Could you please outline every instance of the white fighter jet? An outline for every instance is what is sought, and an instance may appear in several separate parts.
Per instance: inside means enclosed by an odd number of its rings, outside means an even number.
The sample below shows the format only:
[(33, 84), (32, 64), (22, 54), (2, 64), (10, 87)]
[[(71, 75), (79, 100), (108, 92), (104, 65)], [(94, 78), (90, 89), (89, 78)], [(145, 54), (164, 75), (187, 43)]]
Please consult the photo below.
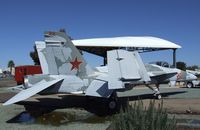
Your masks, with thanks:
[(176, 82), (185, 82), (187, 88), (188, 87), (192, 87), (193, 85), (192, 81), (197, 80), (197, 76), (194, 75), (194, 74), (187, 72), (189, 71), (184, 71), (177, 68), (164, 67), (159, 65), (153, 64), (148, 64), (146, 65), (145, 65), (147, 70), (150, 76), (151, 75), (156, 75), (161, 73), (159, 72), (165, 71), (163, 72), (168, 73), (175, 72), (176, 74), (170, 77), (163, 79), (165, 80), (160, 79), (156, 81), (159, 81), (161, 83), (170, 83), (170, 86), (175, 86)]

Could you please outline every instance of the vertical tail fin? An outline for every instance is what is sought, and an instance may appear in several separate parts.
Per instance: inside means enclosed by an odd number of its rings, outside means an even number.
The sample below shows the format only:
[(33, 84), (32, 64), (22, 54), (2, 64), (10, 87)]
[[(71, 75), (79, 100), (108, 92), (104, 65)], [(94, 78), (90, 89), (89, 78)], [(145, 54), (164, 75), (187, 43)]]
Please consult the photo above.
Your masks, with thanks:
[(86, 62), (80, 52), (73, 44), (69, 37), (63, 32), (45, 32), (45, 42), (36, 42), (36, 46), (38, 53), (43, 72), (43, 73), (47, 74), (58, 75), (60, 74), (75, 75), (82, 77), (89, 75), (93, 73), (93, 71)]
[(107, 55), (108, 63), (108, 71), (110, 78), (108, 79), (110, 79), (108, 83), (109, 89), (121, 89), (125, 87), (124, 85), (123, 87), (123, 82), (129, 82), (137, 84), (141, 83), (148, 82), (150, 81), (150, 77), (149, 77), (147, 72), (142, 61), (140, 56), (139, 56), (138, 52), (130, 52), (123, 50), (111, 50), (113, 51), (108, 51)]

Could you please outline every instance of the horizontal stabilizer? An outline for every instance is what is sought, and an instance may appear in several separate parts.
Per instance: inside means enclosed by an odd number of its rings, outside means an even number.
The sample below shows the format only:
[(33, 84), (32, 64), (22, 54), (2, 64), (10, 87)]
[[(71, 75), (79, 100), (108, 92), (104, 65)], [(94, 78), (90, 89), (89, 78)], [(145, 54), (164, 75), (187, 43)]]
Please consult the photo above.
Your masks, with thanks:
[(4, 105), (8, 105), (13, 104), (20, 101), (24, 100), (38, 93), (51, 86), (64, 79), (55, 79), (57, 80), (48, 81), (48, 82), (44, 80), (41, 81), (29, 88), (21, 91), (13, 97), (3, 104)]

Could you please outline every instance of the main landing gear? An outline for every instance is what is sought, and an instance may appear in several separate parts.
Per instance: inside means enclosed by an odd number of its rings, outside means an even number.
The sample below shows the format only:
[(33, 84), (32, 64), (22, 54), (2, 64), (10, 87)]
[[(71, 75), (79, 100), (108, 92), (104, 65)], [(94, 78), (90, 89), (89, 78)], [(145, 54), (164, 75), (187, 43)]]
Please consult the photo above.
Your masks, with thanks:
[(124, 110), (128, 105), (128, 99), (122, 98), (117, 97), (117, 93), (115, 92), (113, 92), (113, 93), (108, 100), (108, 104), (106, 105), (109, 107), (107, 107), (110, 113), (117, 113), (121, 110), (120, 109)]
[(162, 98), (161, 94), (156, 92), (155, 94), (154, 92), (154, 97), (156, 97), (156, 99), (160, 100)]
[(121, 98), (117, 97), (117, 93), (115, 92), (113, 92), (109, 98), (103, 98), (87, 97), (86, 101), (86, 105), (85, 109), (90, 112), (95, 114), (99, 116), (105, 116), (115, 114), (119, 112), (120, 112), (121, 108), (122, 110), (126, 110), (125, 109), (128, 105), (128, 98)]
[(155, 84), (156, 86), (156, 88), (153, 87), (149, 85), (146, 85), (147, 87), (154, 91), (154, 92), (153, 96), (157, 99), (160, 100), (162, 97), (159, 90), (159, 84)]

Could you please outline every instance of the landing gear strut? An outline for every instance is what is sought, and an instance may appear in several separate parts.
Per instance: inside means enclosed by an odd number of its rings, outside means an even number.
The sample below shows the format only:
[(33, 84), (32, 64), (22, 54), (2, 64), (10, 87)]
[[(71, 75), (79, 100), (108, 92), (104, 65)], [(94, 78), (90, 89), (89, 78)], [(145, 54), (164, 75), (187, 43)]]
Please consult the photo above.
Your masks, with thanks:
[(160, 100), (162, 97), (160, 93), (159, 94), (155, 93), (154, 92), (154, 97), (155, 95), (156, 99)]
[(159, 99), (159, 101), (162, 97), (159, 90), (159, 84), (155, 84), (156, 88), (151, 87), (153, 86), (147, 85), (146, 84), (147, 87), (154, 91), (154, 92), (153, 96), (157, 98), (155, 99)]
[(84, 108), (88, 111), (92, 113), (94, 113), (99, 116), (103, 116), (116, 114), (116, 113), (120, 112), (121, 107), (123, 109), (127, 106), (128, 102), (128, 100), (124, 98), (123, 99), (118, 97), (117, 98), (117, 93), (115, 92), (113, 92), (110, 96), (109, 98), (102, 98), (92, 97), (88, 96), (86, 99), (86, 104)]

